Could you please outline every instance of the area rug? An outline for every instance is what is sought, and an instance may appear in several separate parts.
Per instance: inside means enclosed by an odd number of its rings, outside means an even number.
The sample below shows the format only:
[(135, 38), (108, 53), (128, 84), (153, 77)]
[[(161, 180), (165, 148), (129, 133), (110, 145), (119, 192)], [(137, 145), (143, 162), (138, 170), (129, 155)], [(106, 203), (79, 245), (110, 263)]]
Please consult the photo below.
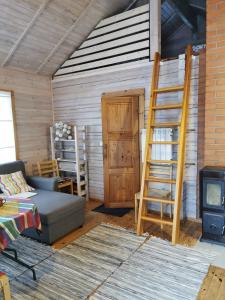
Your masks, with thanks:
[[(21, 257), (36, 264), (35, 268), (38, 280), (36, 282), (32, 280), (31, 272), (22, 267), (15, 264), (8, 260), (4, 257), (0, 255), (0, 268), (10, 274), (11, 279), (10, 284), (12, 292), (12, 299), (16, 299), (20, 300), (29, 299), (86, 299), (125, 261), (142, 245), (147, 236), (137, 237), (135, 233), (122, 228), (103, 224), (96, 227), (72, 243), (61, 250), (57, 251), (51, 251), (47, 245), (43, 255), (39, 255), (45, 246), (39, 243), (23, 238), (15, 242), (13, 246), (19, 249), (23, 240), (23, 248), (25, 252)], [(37, 245), (34, 252), (33, 244)]]
[(130, 212), (132, 208), (108, 208), (103, 205), (105, 204), (103, 204), (97, 207), (92, 210), (93, 211), (106, 214), (119, 217), (123, 217), (126, 214)]
[(147, 241), (104, 282), (90, 298), (92, 300), (110, 300), (108, 299), (124, 300), (195, 300), (201, 287), (203, 281), (208, 271), (212, 256), (183, 246), (172, 246), (170, 242), (156, 238), (152, 238)]
[(55, 251), (49, 247), (33, 241), (23, 238), (16, 241), (13, 246), (23, 247), (19, 253), (31, 263), (35, 262), (38, 280), (34, 282), (29, 271), (0, 256), (0, 268), (10, 274), (11, 281), (12, 299), (25, 300), (35, 299), (39, 300), (56, 299), (79, 299), (106, 300), (110, 299), (119, 300), (145, 299), (152, 300), (186, 299), (195, 300), (212, 258), (206, 253), (202, 253), (193, 249), (180, 246), (173, 246), (168, 242), (158, 239), (145, 236), (140, 237), (131, 231), (110, 225), (101, 224), (61, 250)]

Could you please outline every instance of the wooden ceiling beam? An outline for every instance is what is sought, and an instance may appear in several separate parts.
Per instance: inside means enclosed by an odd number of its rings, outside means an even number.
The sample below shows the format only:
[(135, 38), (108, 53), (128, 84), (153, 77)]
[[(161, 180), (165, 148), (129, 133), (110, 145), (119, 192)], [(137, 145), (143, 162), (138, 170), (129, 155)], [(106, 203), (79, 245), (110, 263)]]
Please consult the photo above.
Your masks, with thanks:
[(176, 12), (187, 26), (194, 32), (198, 31), (197, 30), (197, 23), (192, 11), (192, 10), (189, 5), (188, 1), (184, 0), (167, 0), (167, 1), (169, 4)]
[(129, 3), (125, 10), (123, 11), (125, 12), (131, 9), (132, 9), (132, 8), (136, 3), (137, 2), (139, 1), (137, 0), (132, 0), (130, 1), (129, 2)]
[(196, 0), (198, 1), (194, 0), (189, 0), (189, 5), (194, 8), (199, 10), (205, 13), (206, 11), (206, 1), (204, 0)]
[(65, 40), (68, 36), (75, 28), (79, 22), (85, 15), (89, 9), (93, 4), (93, 2), (96, 0), (89, 0), (87, 4), (73, 24), (70, 27), (64, 34), (57, 44), (55, 46), (50, 52), (48, 55), (40, 65), (36, 71), (35, 73), (39, 73), (43, 68), (45, 65), (52, 57)]
[(15, 52), (18, 48), (23, 40), (35, 23), (39, 17), (43, 12), (46, 8), (50, 1), (53, 1), (51, 0), (44, 0), (37, 11), (36, 12), (32, 18), (32, 20), (27, 25), (23, 32), (19, 37), (9, 52), (7, 56), (1, 65), (3, 67), (7, 64), (8, 64), (10, 60), (14, 54)]

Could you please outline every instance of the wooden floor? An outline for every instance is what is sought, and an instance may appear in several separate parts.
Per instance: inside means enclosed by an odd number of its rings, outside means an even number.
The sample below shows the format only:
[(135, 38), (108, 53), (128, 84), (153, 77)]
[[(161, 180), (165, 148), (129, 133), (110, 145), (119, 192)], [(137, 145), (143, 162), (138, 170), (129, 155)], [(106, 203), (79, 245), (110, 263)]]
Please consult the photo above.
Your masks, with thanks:
[(207, 275), (203, 283), (197, 299), (198, 300), (225, 300), (225, 269), (220, 268), (213, 266), (211, 266)]
[[(57, 241), (53, 246), (57, 249), (63, 248), (66, 245), (79, 237), (89, 231), (89, 230), (102, 222), (112, 224), (126, 228), (131, 229), (135, 229), (134, 218), (134, 210), (122, 217), (115, 217), (100, 213), (94, 212), (91, 210), (103, 203), (99, 201), (95, 200), (91, 200), (87, 203), (86, 210), (86, 219), (85, 223), (83, 227), (72, 232), (63, 238)], [(197, 300), (225, 300), (225, 270), (212, 266), (211, 266), (207, 275), (204, 281)], [(188, 246), (194, 246), (200, 237), (201, 233), (201, 224), (196, 222), (190, 221), (185, 221), (181, 226), (180, 240), (180, 244)], [(164, 226), (163, 230), (156, 224), (152, 223), (146, 230), (149, 234), (166, 239), (171, 240), (171, 226)]]
[[(134, 210), (130, 211), (129, 213), (122, 217), (116, 217), (100, 213), (94, 212), (91, 210), (103, 203), (96, 200), (89, 200), (86, 207), (86, 211), (85, 215), (86, 219), (83, 227), (72, 232), (66, 236), (56, 242), (53, 246), (54, 248), (59, 249), (63, 248), (66, 245), (87, 232), (94, 227), (102, 222), (112, 224), (126, 228), (135, 230), (134, 217)], [(191, 246), (195, 245), (201, 234), (201, 226), (198, 222), (185, 221), (181, 226), (180, 243), (184, 245)], [(165, 225), (164, 226), (163, 230), (161, 230), (160, 226), (153, 223), (144, 230), (151, 235), (163, 238), (164, 239), (171, 240), (171, 226)]]

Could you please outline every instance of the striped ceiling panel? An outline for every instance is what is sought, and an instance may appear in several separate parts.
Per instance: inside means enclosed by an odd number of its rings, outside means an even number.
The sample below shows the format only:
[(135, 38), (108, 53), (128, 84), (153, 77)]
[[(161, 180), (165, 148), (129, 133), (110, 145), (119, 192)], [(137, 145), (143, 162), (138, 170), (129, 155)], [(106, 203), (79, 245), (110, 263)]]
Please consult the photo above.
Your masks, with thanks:
[(145, 5), (102, 20), (95, 28), (81, 45), (57, 71), (54, 76), (55, 78), (73, 74), (101, 69), (115, 65), (132, 63), (138, 60), (149, 61), (150, 53), (149, 33), (150, 31), (149, 5)]

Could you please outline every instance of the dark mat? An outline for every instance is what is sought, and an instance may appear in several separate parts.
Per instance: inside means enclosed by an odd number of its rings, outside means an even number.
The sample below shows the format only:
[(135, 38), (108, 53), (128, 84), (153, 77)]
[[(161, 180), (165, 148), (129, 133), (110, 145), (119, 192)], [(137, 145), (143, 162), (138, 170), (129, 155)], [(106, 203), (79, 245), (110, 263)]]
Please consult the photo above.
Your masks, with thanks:
[(93, 211), (101, 213), (108, 214), (114, 216), (122, 217), (126, 214), (130, 212), (132, 208), (106, 208), (103, 203), (102, 205), (99, 206), (92, 210)]

